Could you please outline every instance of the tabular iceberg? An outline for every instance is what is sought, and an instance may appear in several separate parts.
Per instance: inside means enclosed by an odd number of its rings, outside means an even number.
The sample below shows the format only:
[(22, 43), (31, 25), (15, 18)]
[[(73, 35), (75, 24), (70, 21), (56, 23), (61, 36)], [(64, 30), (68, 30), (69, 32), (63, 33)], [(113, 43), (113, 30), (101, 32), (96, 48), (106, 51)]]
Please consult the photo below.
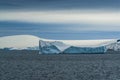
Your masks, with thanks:
[(40, 51), (39, 52), (43, 54), (61, 54), (59, 53), (64, 54), (72, 54), (77, 53), (75, 54), (80, 53), (105, 53), (107, 50), (109, 45), (114, 44), (112, 43), (117, 43), (117, 40), (116, 39), (113, 39), (109, 40), (46, 40), (48, 41), (40, 40), (39, 43), (39, 47)]

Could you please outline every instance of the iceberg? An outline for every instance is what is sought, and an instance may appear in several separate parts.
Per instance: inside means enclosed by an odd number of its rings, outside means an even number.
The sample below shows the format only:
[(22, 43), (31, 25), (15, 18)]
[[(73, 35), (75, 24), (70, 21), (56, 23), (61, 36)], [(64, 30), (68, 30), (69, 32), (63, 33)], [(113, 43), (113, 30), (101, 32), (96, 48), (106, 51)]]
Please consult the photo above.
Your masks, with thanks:
[(39, 43), (39, 53), (42, 54), (71, 54), (86, 53), (103, 53), (108, 52), (106, 51), (110, 48), (108, 47), (113, 45), (110, 44), (113, 44), (118, 43), (118, 40), (114, 39), (109, 39), (111, 40), (46, 40), (48, 41), (44, 40), (40, 40)]
[(120, 51), (120, 39), (107, 39), (91, 40), (55, 40), (40, 38), (36, 36), (30, 35), (12, 35), (14, 36), (10, 36), (0, 37), (0, 49), (7, 50), (39, 50), (39, 53), (42, 54), (65, 54), (78, 53), (76, 54), (81, 53), (104, 53), (108, 51), (109, 50), (116, 51)]

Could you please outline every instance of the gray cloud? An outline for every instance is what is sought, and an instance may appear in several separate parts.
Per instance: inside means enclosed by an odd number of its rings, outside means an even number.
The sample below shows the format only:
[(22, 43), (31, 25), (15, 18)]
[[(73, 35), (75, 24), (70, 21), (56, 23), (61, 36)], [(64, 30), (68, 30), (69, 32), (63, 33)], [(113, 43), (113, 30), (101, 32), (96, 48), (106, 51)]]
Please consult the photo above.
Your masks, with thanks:
[[(119, 38), (120, 34), (119, 30), (120, 30), (119, 25), (120, 27), (120, 0), (0, 0), (0, 36), (14, 35), (19, 34), (30, 34), (38, 36), (45, 38), (62, 39), (90, 39), (109, 38)], [(9, 23), (9, 21), (13, 21), (13, 23)], [(83, 9), (83, 13), (78, 11), (82, 11)], [(27, 11), (28, 9), (28, 13)], [(110, 9), (110, 13), (109, 11)]]
[(120, 7), (120, 0), (0, 0), (0, 9), (3, 10), (15, 10), (13, 9), (17, 10), (15, 9), (22, 10), (27, 10), (25, 9), (30, 10), (51, 10), (66, 9), (97, 9), (95, 8), (104, 9), (119, 9)]

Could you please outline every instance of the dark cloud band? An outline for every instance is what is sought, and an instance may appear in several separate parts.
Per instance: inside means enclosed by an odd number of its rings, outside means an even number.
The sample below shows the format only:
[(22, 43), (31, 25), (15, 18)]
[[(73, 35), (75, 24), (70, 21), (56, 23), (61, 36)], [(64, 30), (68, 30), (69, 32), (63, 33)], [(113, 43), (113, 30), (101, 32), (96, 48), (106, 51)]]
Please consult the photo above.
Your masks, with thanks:
[(120, 7), (120, 0), (0, 0), (0, 9), (3, 10), (10, 10), (14, 9), (12, 10), (16, 9), (14, 10), (19, 9), (17, 10), (21, 9), (25, 9), (26, 11), (26, 9), (31, 10), (51, 10), (66, 9), (94, 9), (98, 8), (107, 9), (105, 8), (110, 9), (119, 9)]

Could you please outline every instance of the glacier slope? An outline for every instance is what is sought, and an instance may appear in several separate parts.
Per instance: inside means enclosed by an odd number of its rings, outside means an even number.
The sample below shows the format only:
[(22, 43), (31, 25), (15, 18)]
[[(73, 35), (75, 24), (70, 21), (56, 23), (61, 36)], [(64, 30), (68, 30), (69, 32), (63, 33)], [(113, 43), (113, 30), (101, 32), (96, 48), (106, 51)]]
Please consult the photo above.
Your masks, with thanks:
[(35, 47), (39, 46), (39, 40), (40, 38), (35, 36), (29, 35), (16, 35), (12, 36), (0, 37), (0, 48), (5, 48), (18, 49), (25, 49), (29, 47)]

